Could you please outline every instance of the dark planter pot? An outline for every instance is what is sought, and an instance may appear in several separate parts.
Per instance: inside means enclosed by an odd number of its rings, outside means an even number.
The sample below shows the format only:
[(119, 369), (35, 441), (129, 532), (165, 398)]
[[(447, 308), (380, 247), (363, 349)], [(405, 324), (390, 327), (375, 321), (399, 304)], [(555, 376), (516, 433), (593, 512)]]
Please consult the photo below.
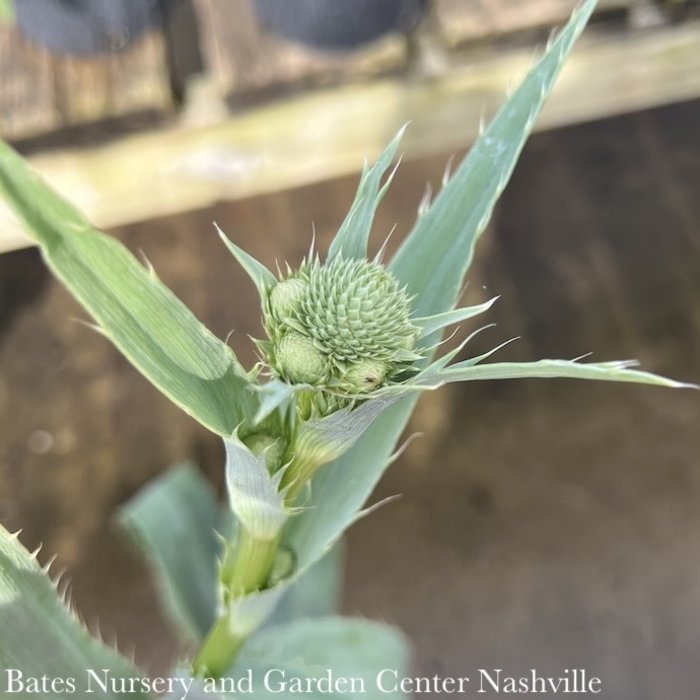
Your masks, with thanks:
[(392, 31), (407, 32), (415, 27), (425, 12), (429, 0), (253, 0), (253, 4), (261, 25), (285, 38), (318, 48), (342, 50), (350, 49), (376, 39)]
[(55, 52), (81, 55), (100, 54), (124, 49), (142, 33), (161, 22), (165, 11), (179, 0), (15, 0), (15, 9), (18, 26), (27, 38)]

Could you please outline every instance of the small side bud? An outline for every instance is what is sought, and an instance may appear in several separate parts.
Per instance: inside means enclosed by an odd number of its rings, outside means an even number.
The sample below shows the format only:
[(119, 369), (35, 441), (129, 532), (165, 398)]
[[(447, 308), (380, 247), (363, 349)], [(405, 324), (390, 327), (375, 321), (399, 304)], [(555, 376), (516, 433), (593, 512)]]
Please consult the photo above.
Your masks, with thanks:
[(273, 287), (270, 293), (270, 308), (275, 317), (280, 320), (290, 317), (294, 312), (298, 310), (307, 288), (307, 284), (299, 278), (294, 278), (280, 282)]
[(383, 362), (377, 360), (365, 359), (352, 364), (342, 376), (341, 381), (345, 388), (351, 391), (361, 393), (370, 392), (379, 387), (385, 379), (387, 372), (387, 365)]
[(296, 564), (296, 557), (293, 551), (287, 547), (282, 546), (275, 554), (268, 578), (265, 585), (268, 589), (280, 583), (290, 576), (294, 571)]
[(283, 376), (295, 383), (317, 384), (326, 380), (329, 369), (328, 361), (322, 353), (318, 351), (311, 340), (298, 333), (291, 332), (284, 335), (276, 350), (276, 367)]
[(243, 442), (254, 455), (258, 457), (264, 454), (266, 466), (270, 475), (279, 470), (282, 466), (285, 448), (282, 438), (275, 437), (267, 433), (253, 433), (244, 439)]

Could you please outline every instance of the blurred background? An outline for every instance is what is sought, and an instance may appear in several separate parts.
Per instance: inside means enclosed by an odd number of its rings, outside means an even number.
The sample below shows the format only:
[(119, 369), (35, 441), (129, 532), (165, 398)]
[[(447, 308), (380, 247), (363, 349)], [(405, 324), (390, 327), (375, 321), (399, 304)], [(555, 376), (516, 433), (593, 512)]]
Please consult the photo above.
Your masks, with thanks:
[[(404, 159), (375, 225), (375, 247), (396, 224), (393, 246), (409, 231), (427, 184), (437, 191), (448, 159), (459, 157), (531, 63), (533, 54), (575, 7), (570, 0), (60, 0), (0, 0), (0, 134), (96, 223), (151, 260), (160, 277), (222, 338), (235, 328), (231, 342), (246, 365), (255, 361), (248, 335), (260, 333), (256, 293), (213, 234), (212, 222), (270, 267), (279, 259), (296, 265), (308, 247), (313, 224), (323, 251), (352, 201), (360, 168), (408, 120)], [(530, 381), (453, 386), (422, 399), (410, 428), (424, 433), (389, 471), (374, 498), (404, 494), (353, 528), (348, 539), (344, 611), (389, 621), (403, 628), (414, 643), (416, 672), (462, 676), (481, 666), (557, 674), (566, 667), (584, 668), (603, 679), (603, 698), (694, 700), (700, 683), (700, 402), (694, 393), (626, 385)], [(482, 342), (485, 350), (516, 334), (523, 338), (500, 353), (503, 360), (592, 355), (597, 360), (637, 357), (650, 370), (697, 383), (700, 369), (700, 6), (691, 0), (602, 0), (589, 29), (577, 45), (480, 245), (465, 297), (467, 303), (502, 295), (489, 318), (498, 324)], [(74, 604), (89, 626), (99, 625), (150, 672), (163, 671), (179, 649), (161, 613), (145, 566), (112, 525), (115, 508), (171, 464), (190, 458), (222, 489), (222, 445), (153, 390), (105, 340), (78, 322), (85, 314), (48, 272), (9, 212), (0, 204), (0, 521), (31, 549), (44, 542), (43, 561), (55, 553), (71, 579)]]

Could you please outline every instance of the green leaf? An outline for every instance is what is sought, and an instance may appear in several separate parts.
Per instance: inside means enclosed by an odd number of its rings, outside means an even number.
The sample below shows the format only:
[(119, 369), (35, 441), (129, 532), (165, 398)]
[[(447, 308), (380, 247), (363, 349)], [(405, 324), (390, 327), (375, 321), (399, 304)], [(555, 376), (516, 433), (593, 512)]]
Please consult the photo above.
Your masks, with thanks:
[(479, 305), (455, 309), (425, 317), (413, 318), (412, 322), (421, 328), (420, 338), (428, 336), (451, 325), (456, 324), (474, 317), (490, 309), (499, 297), (497, 296), (486, 302)]
[[(226, 604), (226, 613), (231, 634), (240, 639), (246, 639), (262, 627), (271, 617), (274, 611), (279, 604), (293, 579), (287, 579), (282, 583), (270, 588), (245, 594), (239, 597), (230, 597)], [(298, 573), (294, 578), (298, 580)]]
[(221, 550), (216, 533), (219, 522), (219, 507), (210, 486), (193, 465), (185, 463), (172, 468), (129, 501), (119, 512), (118, 520), (143, 552), (154, 573), (166, 611), (176, 627), (185, 638), (196, 642), (204, 638), (215, 619), (218, 587), (217, 562)]
[(311, 498), (305, 510), (289, 522), (283, 542), (297, 554), (299, 571), (303, 571), (315, 562), (359, 516), (361, 510), (384, 471), (415, 402), (415, 397), (405, 398), (388, 408), (376, 419), (352, 448), (331, 464), (321, 469), (312, 481)]
[[(410, 651), (406, 640), (399, 631), (387, 625), (356, 618), (331, 616), (296, 621), (262, 630), (246, 643), (233, 666), (224, 678), (213, 680), (193, 679), (184, 671), (175, 672), (174, 677), (181, 678), (188, 689), (187, 700), (236, 700), (242, 696), (258, 698), (285, 698), (302, 697), (320, 700), (361, 697), (376, 700), (387, 698), (406, 698), (404, 694), (393, 691), (392, 684), (409, 674)], [(179, 691), (168, 696), (166, 700), (182, 700)], [(385, 669), (391, 669), (381, 675), (383, 689), (377, 684), (377, 677)], [(283, 679), (288, 683), (284, 689), (280, 684)], [(236, 689), (230, 687), (235, 679)]]
[(238, 522), (257, 540), (272, 541), (277, 537), (289, 516), (289, 511), (285, 504), (285, 492), (280, 490), (280, 483), (284, 474), (284, 468), (271, 475), (268, 471), (264, 454), (258, 457), (252, 453), (248, 447), (235, 436), (225, 440), (226, 456), (226, 480), (231, 508)]
[[(38, 679), (45, 675), (49, 678), (72, 679), (75, 684), (75, 692), (46, 689), (31, 694), (29, 685), (14, 697), (39, 697), (43, 700), (63, 700), (67, 694), (82, 696), (87, 689), (87, 669), (95, 669), (99, 672), (104, 668), (112, 678), (140, 678), (142, 674), (118, 654), (91, 636), (62, 602), (54, 585), (47, 574), (14, 536), (0, 526), (0, 667), (3, 671), (2, 686), (8, 695), (9, 674), (28, 683), (30, 677)], [(149, 695), (139, 692), (114, 693), (101, 691), (93, 682), (93, 692), (90, 696), (101, 700), (146, 699)]]
[(341, 254), (347, 259), (363, 259), (367, 257), (367, 250), (369, 237), (376, 210), (387, 190), (393, 177), (393, 171), (389, 176), (383, 186), (380, 187), (381, 179), (393, 160), (406, 127), (404, 126), (395, 136), (379, 157), (372, 167), (365, 166), (360, 181), (355, 199), (349, 212), (329, 248), (328, 261)]
[(97, 321), (103, 332), (152, 383), (190, 415), (216, 433), (227, 437), (254, 409), (255, 397), (249, 389), (249, 381), (231, 349), (207, 330), (175, 295), (133, 257), (121, 243), (93, 229), (87, 220), (30, 171), (23, 159), (4, 143), (0, 141), (0, 192), (24, 222), (28, 232), (39, 244), (49, 266)]
[(518, 89), (507, 101), (431, 206), (419, 219), (391, 262), (390, 269), (408, 288), (410, 294), (416, 295), (415, 310), (417, 315), (425, 316), (445, 311), (453, 307), (473, 256), (475, 244), (488, 222), (497, 199), (507, 184), (520, 152), (565, 60), (596, 5), (596, 0), (586, 0), (573, 14), (568, 23), (534, 66)]
[[(423, 370), (426, 374), (440, 370), (447, 366), (455, 357), (459, 355), (464, 348), (472, 339), (485, 330), (495, 327), (496, 324), (492, 323), (478, 328), (460, 342), (456, 347), (433, 360), (430, 365)], [(482, 360), (490, 356), (506, 345), (519, 338), (513, 338), (480, 355), (464, 362), (472, 364), (477, 364)]]
[(275, 285), (277, 281), (273, 274), (263, 265), (252, 256), (231, 241), (215, 222), (215, 227), (221, 239), (238, 262), (255, 284), (261, 297), (262, 297), (265, 289)]
[(275, 378), (263, 385), (255, 388), (258, 398), (259, 406), (253, 422), (256, 426), (275, 411), (279, 410), (281, 415), (285, 415), (289, 410), (291, 404), (297, 393), (311, 387), (307, 387), (304, 385), (293, 385)]
[[(451, 366), (455, 367), (459, 366), (460, 368), (469, 367), (479, 364), (499, 351), (504, 347), (521, 338), (517, 336), (503, 342), (491, 349), (481, 354), (461, 361)], [(426, 375), (437, 369), (441, 370), (449, 365), (454, 356), (445, 362), (445, 356), (439, 358), (432, 363), (425, 371)]]
[[(327, 689), (312, 683), (311, 691), (303, 696), (312, 699), (358, 697), (374, 700), (390, 697), (398, 698), (405, 697), (402, 693), (383, 692), (377, 686), (377, 675), (385, 668), (396, 670), (399, 679), (408, 673), (410, 651), (404, 638), (397, 630), (384, 624), (358, 619), (338, 617), (325, 617), (298, 621), (261, 631), (245, 645), (231, 673), (232, 677), (240, 678), (252, 669), (254, 697), (293, 697), (292, 693), (270, 693), (281, 680), (330, 678), (342, 683), (342, 679), (356, 679), (354, 688), (332, 685)], [(387, 688), (391, 684), (392, 676), (386, 673), (384, 677)], [(264, 685), (265, 674), (269, 671), (268, 688)]]
[(681, 382), (648, 372), (633, 369), (638, 363), (634, 360), (593, 363), (582, 363), (577, 360), (543, 360), (531, 362), (510, 362), (479, 365), (481, 361), (512, 341), (507, 341), (496, 348), (483, 354), (443, 368), (441, 361), (437, 361), (406, 383), (381, 388), (377, 392), (384, 399), (395, 398), (438, 388), (448, 383), (480, 380), (542, 378), (564, 378), (624, 382), (661, 386), (671, 388), (700, 388), (696, 385)]
[[(588, 0), (575, 13), (478, 141), (430, 208), (419, 220), (391, 263), (391, 271), (407, 285), (410, 293), (416, 295), (415, 312), (417, 316), (429, 316), (451, 310), (472, 257), (474, 245), (487, 222), (496, 199), (507, 182), (523, 144), (563, 62), (594, 8), (596, 0)], [(394, 449), (417, 399), (412, 395), (391, 406), (376, 420), (352, 448), (329, 466), (322, 469), (313, 480), (309, 507), (288, 524), (284, 542), (296, 552), (301, 567), (314, 562), (358, 516), (360, 510), (389, 463)]]
[(313, 464), (326, 464), (349, 450), (375, 420), (392, 404), (396, 401), (396, 397), (379, 397), (355, 406), (341, 409), (321, 418), (312, 418), (299, 424), (295, 448), (296, 469), (299, 469), (299, 463), (306, 460)]
[(581, 363), (576, 361), (558, 360), (541, 360), (533, 362), (513, 362), (495, 363), (473, 366), (468, 364), (458, 363), (447, 368), (434, 375), (436, 382), (442, 383), (460, 381), (533, 378), (565, 378), (638, 383), (676, 388), (699, 388), (695, 385), (680, 382), (647, 372), (630, 368), (636, 366), (636, 361), (617, 361), (597, 363)]

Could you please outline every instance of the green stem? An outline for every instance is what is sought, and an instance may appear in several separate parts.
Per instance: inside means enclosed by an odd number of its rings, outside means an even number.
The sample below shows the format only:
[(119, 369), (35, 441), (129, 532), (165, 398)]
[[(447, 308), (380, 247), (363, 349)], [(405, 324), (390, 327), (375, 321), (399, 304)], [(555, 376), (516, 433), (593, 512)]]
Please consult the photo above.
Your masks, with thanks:
[(209, 678), (220, 678), (229, 671), (238, 652), (245, 641), (245, 637), (238, 635), (232, 631), (229, 615), (226, 614), (219, 618), (210, 631), (194, 661), (193, 665), (194, 671), (197, 675)]
[[(234, 599), (264, 588), (270, 573), (279, 544), (280, 536), (270, 540), (259, 539), (240, 525), (234, 543), (225, 556), (221, 572), (221, 581), (226, 590), (226, 598)], [(219, 678), (230, 669), (240, 648), (247, 637), (234, 632), (235, 626), (231, 617), (231, 609), (226, 606), (224, 611), (210, 631), (196, 657), (193, 665), (195, 673), (208, 677)]]
[(229, 549), (224, 559), (221, 572), (221, 579), (222, 583), (233, 597), (238, 597), (263, 588), (269, 575), (279, 543), (279, 535), (271, 540), (258, 539), (246, 529), (240, 526), (233, 548)]
[[(225, 597), (231, 600), (265, 588), (280, 544), (281, 534), (270, 540), (261, 540), (239, 524), (236, 539), (225, 555), (221, 570), (221, 582), (226, 592)], [(220, 677), (230, 669), (246, 637), (231, 631), (235, 629), (229, 608), (225, 606), (224, 612), (208, 634), (194, 662), (195, 673), (216, 678)], [(293, 503), (301, 488), (306, 484), (317, 469), (329, 460), (313, 452), (307, 455), (301, 450), (283, 476), (281, 487), (290, 487), (285, 497), (288, 504)]]

